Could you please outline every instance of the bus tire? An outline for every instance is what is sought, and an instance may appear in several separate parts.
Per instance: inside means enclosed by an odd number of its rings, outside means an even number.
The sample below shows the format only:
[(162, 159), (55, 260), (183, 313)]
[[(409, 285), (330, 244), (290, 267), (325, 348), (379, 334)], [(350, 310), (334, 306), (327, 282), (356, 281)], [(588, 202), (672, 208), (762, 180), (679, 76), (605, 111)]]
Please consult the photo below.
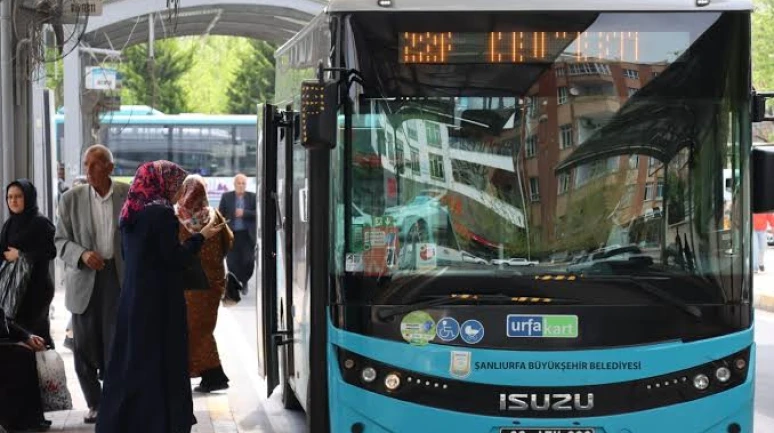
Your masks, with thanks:
[(301, 408), (301, 406), (294, 391), (290, 385), (290, 375), (287, 349), (286, 346), (282, 346), (279, 351), (280, 358), (280, 362), (282, 366), (282, 403), (285, 410), (297, 410)]

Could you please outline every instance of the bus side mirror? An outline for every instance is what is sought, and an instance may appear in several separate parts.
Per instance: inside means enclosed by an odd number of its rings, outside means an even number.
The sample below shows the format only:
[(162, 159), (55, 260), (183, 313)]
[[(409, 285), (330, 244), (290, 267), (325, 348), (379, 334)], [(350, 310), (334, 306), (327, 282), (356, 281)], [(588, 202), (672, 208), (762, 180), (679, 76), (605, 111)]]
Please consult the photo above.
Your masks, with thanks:
[(752, 185), (752, 213), (766, 213), (774, 211), (774, 182), (771, 182), (771, 173), (774, 173), (774, 145), (759, 145), (752, 148), (752, 161), (751, 165), (752, 173), (751, 179)]
[(336, 120), (338, 82), (332, 81), (307, 80), (302, 82), (301, 91), (300, 123), (301, 143), (306, 149), (330, 149), (335, 147), (337, 127)]
[(771, 104), (767, 104), (768, 101), (774, 99), (774, 93), (770, 92), (759, 93), (753, 92), (752, 97), (752, 108), (751, 112), (752, 116), (752, 122), (774, 121), (774, 108)]

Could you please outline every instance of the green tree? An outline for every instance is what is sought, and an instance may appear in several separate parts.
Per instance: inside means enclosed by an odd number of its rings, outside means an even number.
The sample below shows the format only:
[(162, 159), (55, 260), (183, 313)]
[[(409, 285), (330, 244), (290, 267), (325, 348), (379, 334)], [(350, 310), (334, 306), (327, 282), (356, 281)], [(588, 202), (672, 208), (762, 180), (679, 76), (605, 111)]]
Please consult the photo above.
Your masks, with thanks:
[(239, 69), (232, 80), (227, 91), (228, 102), (227, 109), (232, 114), (252, 114), (256, 112), (256, 104), (271, 101), (274, 94), (274, 82), (275, 64), (274, 55), (275, 47), (270, 43), (263, 41), (251, 41), (252, 48), (242, 57)]
[(188, 111), (188, 102), (182, 86), (182, 77), (193, 66), (193, 51), (181, 49), (177, 40), (169, 39), (154, 43), (155, 63), (151, 69), (148, 60), (148, 48), (147, 44), (136, 45), (125, 50), (121, 70), (124, 74), (122, 104), (127, 105), (136, 104), (147, 105), (169, 114), (175, 114)]
[(227, 107), (228, 101), (227, 90), (234, 76), (240, 68), (241, 60), (248, 52), (252, 52), (252, 39), (248, 38), (225, 36), (210, 36), (205, 37), (199, 36), (184, 37), (179, 39), (182, 46), (195, 52), (194, 66), (183, 76), (183, 84), (189, 104), (189, 109), (195, 113), (218, 114), (228, 113)]
[(766, 91), (774, 89), (774, 26), (770, 25), (774, 22), (774, 0), (755, 0), (755, 4), (756, 10), (752, 18), (752, 37), (753, 47), (752, 51), (753, 73), (753, 83), (757, 90), (762, 91)]
[[(64, 105), (63, 89), (64, 75), (62, 59), (58, 59), (45, 62), (47, 87), (54, 91), (55, 105), (56, 110)], [(53, 54), (50, 58), (54, 59)]]

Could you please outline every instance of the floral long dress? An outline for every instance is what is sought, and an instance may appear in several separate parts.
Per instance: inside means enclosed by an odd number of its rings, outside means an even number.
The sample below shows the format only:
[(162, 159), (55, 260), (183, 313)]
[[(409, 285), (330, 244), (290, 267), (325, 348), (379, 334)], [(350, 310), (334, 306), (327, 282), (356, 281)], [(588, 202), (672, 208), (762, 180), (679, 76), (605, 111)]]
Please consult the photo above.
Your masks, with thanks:
[[(225, 291), (226, 277), (224, 258), (233, 245), (233, 234), (228, 227), (224, 227), (220, 234), (205, 241), (200, 252), (202, 266), (208, 278), (210, 287), (208, 290), (189, 290), (184, 292), (187, 306), (189, 354), (189, 373), (192, 378), (199, 377), (208, 370), (216, 369), (221, 366), (217, 346), (214, 335), (220, 301)], [(180, 240), (184, 241), (193, 235), (181, 223), (179, 231)], [(216, 210), (216, 219), (218, 224), (224, 220), (223, 216)]]

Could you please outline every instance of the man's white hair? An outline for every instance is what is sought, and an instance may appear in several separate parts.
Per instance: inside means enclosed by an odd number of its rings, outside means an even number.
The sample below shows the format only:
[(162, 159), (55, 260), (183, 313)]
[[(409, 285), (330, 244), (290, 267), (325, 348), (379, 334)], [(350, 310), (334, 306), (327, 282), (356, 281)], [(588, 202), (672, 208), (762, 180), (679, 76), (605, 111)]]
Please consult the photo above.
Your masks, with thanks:
[(91, 152), (98, 152), (102, 154), (102, 156), (106, 158), (107, 162), (114, 163), (114, 158), (112, 153), (109, 148), (101, 144), (94, 144), (86, 149), (84, 153), (84, 160)]

